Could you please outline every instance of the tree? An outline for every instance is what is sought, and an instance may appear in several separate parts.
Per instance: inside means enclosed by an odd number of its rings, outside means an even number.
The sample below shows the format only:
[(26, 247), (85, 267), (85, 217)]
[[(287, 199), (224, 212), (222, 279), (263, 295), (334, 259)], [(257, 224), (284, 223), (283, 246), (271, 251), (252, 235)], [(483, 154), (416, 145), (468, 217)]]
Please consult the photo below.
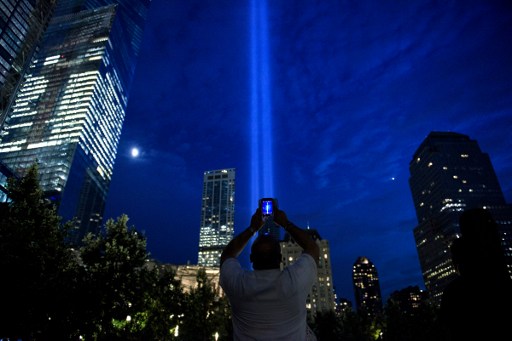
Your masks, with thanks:
[(373, 320), (361, 313), (350, 310), (345, 312), (341, 316), (341, 333), (339, 337), (340, 340), (353, 341), (371, 341), (376, 339), (373, 336), (372, 322)]
[(426, 300), (420, 303), (419, 306), (412, 310), (404, 310), (402, 306), (391, 297), (388, 301), (385, 308), (386, 324), (384, 332), (384, 341), (398, 341), (415, 340), (419, 341), (440, 340), (444, 340), (445, 336), (439, 320), (439, 308), (432, 304)]
[(161, 266), (157, 266), (152, 273), (154, 277), (153, 284), (145, 293), (143, 310), (133, 316), (130, 322), (126, 324), (127, 334), (136, 335), (141, 340), (157, 340), (161, 341), (172, 340), (177, 340), (179, 330), (177, 327), (181, 318), (183, 315), (186, 303), (180, 280), (176, 278), (176, 272), (173, 268)]
[(334, 311), (326, 311), (322, 312), (317, 312), (314, 319), (314, 323), (312, 324), (312, 328), (319, 341), (326, 340), (342, 340), (341, 335), (341, 322)]
[(0, 212), (0, 269), (2, 269), (2, 279), (0, 283), (0, 292), (5, 295), (0, 313), (0, 338), (25, 339), (35, 338), (39, 335), (51, 333), (53, 327), (66, 312), (68, 299), (67, 278), (77, 269), (77, 263), (72, 251), (64, 243), (70, 224), (61, 225), (61, 218), (57, 215), (55, 206), (45, 198), (39, 184), (37, 164), (33, 164), (28, 170), (25, 176), (19, 179), (15, 178), (8, 178), (7, 189), (11, 202), (3, 203)]
[(0, 203), (0, 266), (2, 277), (0, 281), (0, 291), (3, 295), (0, 311), (0, 339), (47, 340), (176, 340), (213, 339), (216, 331), (222, 340), (229, 332), (230, 322), (226, 299), (218, 297), (204, 271), (198, 274), (198, 287), (189, 294), (185, 295), (173, 269), (153, 265), (146, 250), (146, 239), (133, 227), (128, 227), (128, 216), (122, 215), (117, 220), (109, 219), (101, 233), (87, 235), (78, 251), (67, 243), (73, 222), (62, 224), (53, 203), (46, 199), (38, 180), (38, 169), (36, 164), (29, 169), (24, 177), (9, 179), (7, 187), (10, 203)]
[(192, 289), (186, 296), (186, 307), (179, 331), (180, 340), (195, 340), (199, 341), (214, 340), (217, 333), (219, 340), (227, 340), (230, 332), (231, 323), (228, 302), (226, 297), (221, 297), (216, 293), (212, 284), (208, 278), (204, 269), (199, 269), (197, 275), (197, 287)]
[[(144, 311), (146, 294), (154, 284), (155, 277), (152, 271), (148, 268), (149, 256), (146, 250), (146, 239), (136, 231), (134, 227), (127, 227), (128, 218), (126, 215), (122, 215), (116, 221), (109, 219), (105, 226), (105, 231), (97, 235), (89, 234), (85, 237), (80, 252), (83, 269), (80, 287), (81, 307), (83, 324), (80, 331), (80, 335), (97, 340), (127, 340), (125, 327), (132, 317)], [(131, 330), (134, 332), (142, 330), (144, 326), (140, 326), (137, 330)]]

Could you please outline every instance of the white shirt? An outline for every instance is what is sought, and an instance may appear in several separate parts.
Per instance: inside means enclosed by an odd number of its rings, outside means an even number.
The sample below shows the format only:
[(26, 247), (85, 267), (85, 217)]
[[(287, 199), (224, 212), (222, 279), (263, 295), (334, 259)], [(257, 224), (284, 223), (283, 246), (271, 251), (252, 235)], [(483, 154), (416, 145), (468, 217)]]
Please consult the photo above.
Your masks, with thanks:
[(317, 277), (317, 267), (314, 258), (304, 252), (297, 260), (282, 271), (278, 269), (249, 271), (243, 270), (237, 258), (228, 258), (223, 264), (220, 271), (220, 283), (230, 302), (232, 310), (233, 332), (235, 340), (290, 340), (297, 341), (306, 340), (306, 331), (308, 327), (306, 321), (306, 299)]

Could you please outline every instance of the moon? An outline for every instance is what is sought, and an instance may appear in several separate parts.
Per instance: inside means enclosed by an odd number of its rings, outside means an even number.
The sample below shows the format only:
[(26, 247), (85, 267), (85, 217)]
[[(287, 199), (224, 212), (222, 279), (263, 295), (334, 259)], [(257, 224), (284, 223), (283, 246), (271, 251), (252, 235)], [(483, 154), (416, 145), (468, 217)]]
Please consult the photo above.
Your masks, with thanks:
[(137, 158), (138, 157), (140, 153), (138, 148), (134, 147), (131, 150), (131, 155), (133, 158)]

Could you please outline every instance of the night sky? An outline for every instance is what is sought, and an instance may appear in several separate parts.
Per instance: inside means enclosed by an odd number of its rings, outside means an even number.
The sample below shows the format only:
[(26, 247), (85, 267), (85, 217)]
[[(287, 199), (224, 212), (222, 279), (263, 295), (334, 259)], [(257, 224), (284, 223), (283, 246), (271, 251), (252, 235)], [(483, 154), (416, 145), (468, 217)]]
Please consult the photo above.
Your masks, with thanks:
[[(313, 1), (269, 0), (268, 16), (270, 85), (275, 196), (290, 220), (299, 226), (315, 228), (330, 244), (334, 286), (338, 296), (354, 301), (351, 273), (353, 264), (359, 256), (367, 256), (376, 265), (384, 300), (392, 292), (414, 284), (424, 288), (413, 232), (417, 222), (408, 181), (410, 160), (418, 147), (430, 131), (450, 131), (469, 135), (489, 154), (507, 201), (512, 202), (512, 4), (508, 1)], [(235, 235), (246, 228), (257, 205), (251, 198), (251, 173), (250, 0), (152, 0), (142, 48), (130, 97), (106, 210), (105, 218), (115, 218), (124, 212), (130, 219), (128, 223), (146, 234), (150, 256), (164, 262), (178, 264), (197, 263), (203, 171), (236, 167)], [(129, 153), (134, 146), (140, 149), (140, 155), (135, 158)]]

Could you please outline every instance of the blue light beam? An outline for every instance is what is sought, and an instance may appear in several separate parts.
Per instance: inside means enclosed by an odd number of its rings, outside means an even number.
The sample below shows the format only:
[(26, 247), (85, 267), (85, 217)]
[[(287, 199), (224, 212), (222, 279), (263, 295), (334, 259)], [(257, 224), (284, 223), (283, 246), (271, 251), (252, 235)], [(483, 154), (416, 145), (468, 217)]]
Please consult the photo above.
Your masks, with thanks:
[(267, 0), (251, 0), (250, 41), (250, 58), (251, 106), (250, 110), (251, 114), (251, 124), (250, 128), (251, 134), (251, 199), (254, 204), (260, 197), (274, 197), (273, 147), (272, 130), (272, 111), (270, 86), (271, 82), (269, 62), (268, 29), (268, 23)]

